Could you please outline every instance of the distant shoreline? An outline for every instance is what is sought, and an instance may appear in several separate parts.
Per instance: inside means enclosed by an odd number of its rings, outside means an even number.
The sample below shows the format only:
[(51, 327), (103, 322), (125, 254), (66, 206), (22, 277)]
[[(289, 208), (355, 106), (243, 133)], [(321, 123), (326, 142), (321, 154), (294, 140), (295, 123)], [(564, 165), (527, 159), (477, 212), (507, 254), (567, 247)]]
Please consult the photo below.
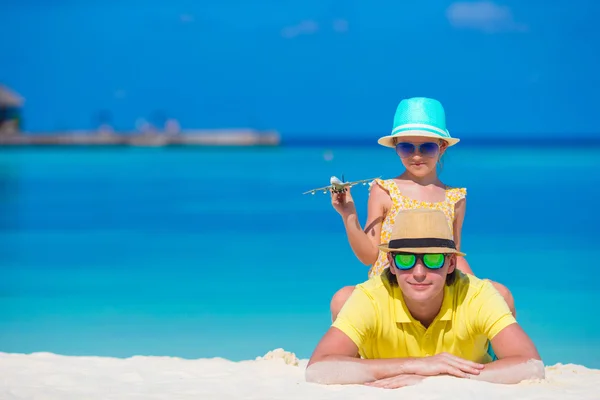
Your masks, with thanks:
[[(0, 135), (0, 147), (125, 147), (262, 147), (342, 147), (379, 147), (376, 141), (377, 134), (373, 138), (333, 137), (310, 137), (282, 138), (277, 131), (259, 131), (248, 129), (224, 129), (222, 130), (192, 130), (174, 134), (159, 132), (142, 133), (130, 132), (101, 133), (90, 131), (84, 131), (49, 133), (22, 133), (18, 135)], [(584, 147), (593, 148), (600, 147), (600, 133), (595, 137), (530, 138), (508, 138), (497, 135), (493, 138), (463, 138), (457, 146), (464, 147), (516, 147), (561, 148), (565, 146), (579, 148)]]
[(225, 129), (221, 130), (204, 130), (185, 131), (178, 133), (170, 133), (158, 131), (140, 133), (134, 132), (106, 132), (84, 131), (49, 133), (24, 133), (8, 135), (0, 135), (0, 146), (5, 147), (44, 146), (67, 146), (71, 147), (90, 146), (133, 146), (150, 147), (179, 146), (278, 146), (280, 142), (280, 137), (277, 131), (267, 131), (263, 132), (246, 129)]

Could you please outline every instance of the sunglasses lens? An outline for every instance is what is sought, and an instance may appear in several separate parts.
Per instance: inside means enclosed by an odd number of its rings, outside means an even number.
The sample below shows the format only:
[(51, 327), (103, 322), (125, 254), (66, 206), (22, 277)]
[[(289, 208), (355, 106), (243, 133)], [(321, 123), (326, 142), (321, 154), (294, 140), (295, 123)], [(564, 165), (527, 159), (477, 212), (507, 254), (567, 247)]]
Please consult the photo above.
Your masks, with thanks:
[(394, 256), (394, 260), (397, 268), (403, 270), (411, 269), (415, 264), (416, 262), (416, 256), (412, 254), (397, 254)]
[(432, 269), (438, 269), (442, 267), (443, 267), (445, 260), (445, 255), (443, 254), (426, 254), (424, 255), (423, 256), (423, 262), (426, 267)]
[(411, 143), (405, 142), (401, 142), (396, 145), (396, 150), (397, 154), (401, 157), (407, 157), (411, 155), (415, 152), (415, 146)]
[(420, 153), (424, 156), (432, 157), (433, 156), (437, 155), (437, 154), (439, 150), (439, 145), (436, 143), (432, 142), (428, 142), (420, 145)]

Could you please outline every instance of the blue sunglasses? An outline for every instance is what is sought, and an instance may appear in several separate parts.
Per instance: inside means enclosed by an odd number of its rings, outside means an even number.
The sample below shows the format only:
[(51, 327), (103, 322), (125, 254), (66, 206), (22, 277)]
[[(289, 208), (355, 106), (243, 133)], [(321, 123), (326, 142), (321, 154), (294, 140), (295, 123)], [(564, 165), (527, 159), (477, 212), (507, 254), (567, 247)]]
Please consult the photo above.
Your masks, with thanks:
[(439, 152), (439, 144), (434, 142), (427, 142), (416, 145), (412, 143), (408, 142), (399, 142), (395, 147), (398, 155), (403, 158), (408, 157), (414, 155), (417, 150), (424, 157), (435, 157)]

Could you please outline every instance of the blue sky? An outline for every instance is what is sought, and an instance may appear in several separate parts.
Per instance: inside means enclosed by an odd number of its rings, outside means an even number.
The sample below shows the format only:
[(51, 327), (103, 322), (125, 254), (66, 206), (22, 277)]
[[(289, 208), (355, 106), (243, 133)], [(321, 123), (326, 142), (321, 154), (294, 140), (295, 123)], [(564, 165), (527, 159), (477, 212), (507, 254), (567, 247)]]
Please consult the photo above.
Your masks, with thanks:
[(26, 97), (25, 120), (27, 130), (84, 129), (94, 127), (94, 117), (100, 110), (109, 110), (115, 129), (133, 129), (138, 118), (150, 118), (157, 110), (178, 119), (183, 128), (249, 127), (278, 130), (289, 137), (328, 135), (332, 137), (375, 137), (390, 132), (394, 109), (403, 97), (434, 96), (445, 104), (449, 131), (464, 138), (500, 135), (511, 137), (596, 136), (600, 134), (599, 102), (600, 84), (600, 25), (594, 15), (600, 15), (600, 2), (590, 0), (466, 1), (297, 0), (220, 0), (216, 1), (99, 0), (6, 1), (0, 2), (0, 52), (0, 81)]

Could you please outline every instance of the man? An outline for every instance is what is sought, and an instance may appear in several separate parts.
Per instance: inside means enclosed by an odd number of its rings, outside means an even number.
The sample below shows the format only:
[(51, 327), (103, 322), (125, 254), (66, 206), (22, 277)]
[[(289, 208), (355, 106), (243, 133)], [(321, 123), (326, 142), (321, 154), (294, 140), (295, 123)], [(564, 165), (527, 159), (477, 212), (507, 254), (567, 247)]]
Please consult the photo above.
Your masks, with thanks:
[[(326, 384), (363, 383), (371, 386), (393, 388), (414, 384), (429, 376), (444, 375), (483, 380), (499, 383), (517, 383), (525, 379), (544, 379), (544, 366), (534, 344), (518, 324), (502, 297), (489, 281), (461, 273), (456, 267), (456, 257), (465, 255), (457, 250), (443, 212), (435, 210), (418, 209), (399, 212), (389, 243), (380, 245), (380, 249), (387, 253), (391, 265), (383, 274), (357, 286), (332, 325), (315, 349), (306, 369), (306, 381)], [(490, 342), (497, 358), (494, 362), (488, 352)]]

